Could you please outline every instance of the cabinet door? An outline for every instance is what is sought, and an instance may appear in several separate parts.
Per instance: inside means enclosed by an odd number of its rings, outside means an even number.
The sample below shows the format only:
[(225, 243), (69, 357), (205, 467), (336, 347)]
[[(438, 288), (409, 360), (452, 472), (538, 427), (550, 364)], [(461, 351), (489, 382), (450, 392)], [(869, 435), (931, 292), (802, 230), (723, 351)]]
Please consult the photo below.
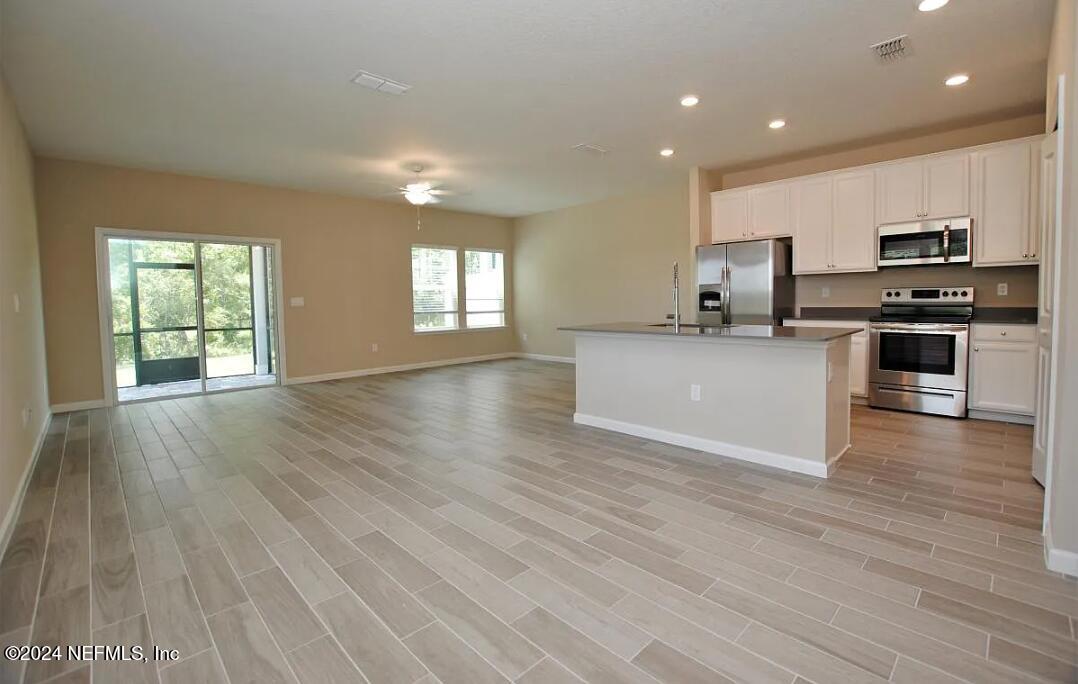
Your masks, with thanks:
[(973, 377), (969, 407), (977, 409), (1031, 415), (1034, 411), (1035, 386), (1037, 367), (1037, 346), (1033, 343), (995, 342), (975, 342), (972, 357)]
[(793, 189), (793, 210), (794, 232), (793, 243), (794, 273), (824, 272), (830, 270), (830, 244), (833, 213), (833, 176), (811, 178), (798, 182)]
[(749, 190), (731, 190), (712, 193), (712, 243), (719, 243), (748, 237), (749, 195)]
[(831, 245), (831, 258), (832, 270), (853, 271), (876, 271), (875, 251), (876, 247), (876, 228), (874, 219), (875, 187), (874, 176), (871, 171), (856, 171), (833, 175), (833, 215)]
[(867, 393), (868, 351), (867, 337), (865, 333), (859, 333), (851, 337), (850, 364), (850, 391), (852, 395), (864, 397)]
[(976, 153), (976, 188), (977, 204), (973, 229), (975, 247), (974, 266), (1005, 264), (1027, 263), (1029, 259), (1030, 182), (1031, 162), (1028, 143), (990, 148)]
[(876, 172), (878, 199), (876, 222), (880, 224), (914, 221), (919, 220), (924, 212), (923, 207), (924, 180), (923, 173), (923, 163), (920, 159), (886, 165), (878, 168)]
[(970, 215), (969, 153), (959, 153), (926, 158), (924, 162), (924, 172), (925, 194), (924, 207), (922, 216), (929, 219)]
[(790, 208), (789, 203), (790, 185), (786, 183), (780, 183), (750, 190), (749, 200), (750, 222), (749, 237), (764, 238), (788, 236), (792, 234), (790, 223)]

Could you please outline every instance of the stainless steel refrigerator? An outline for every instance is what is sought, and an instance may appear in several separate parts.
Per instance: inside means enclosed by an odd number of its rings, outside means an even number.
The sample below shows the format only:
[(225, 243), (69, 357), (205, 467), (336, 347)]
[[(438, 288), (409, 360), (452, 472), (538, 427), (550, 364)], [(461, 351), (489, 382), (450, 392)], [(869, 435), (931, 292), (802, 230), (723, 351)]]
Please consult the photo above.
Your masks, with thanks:
[(745, 324), (780, 325), (783, 318), (793, 316), (795, 291), (791, 263), (791, 246), (788, 240), (771, 239), (696, 247), (698, 300), (697, 309), (698, 323), (702, 325)]

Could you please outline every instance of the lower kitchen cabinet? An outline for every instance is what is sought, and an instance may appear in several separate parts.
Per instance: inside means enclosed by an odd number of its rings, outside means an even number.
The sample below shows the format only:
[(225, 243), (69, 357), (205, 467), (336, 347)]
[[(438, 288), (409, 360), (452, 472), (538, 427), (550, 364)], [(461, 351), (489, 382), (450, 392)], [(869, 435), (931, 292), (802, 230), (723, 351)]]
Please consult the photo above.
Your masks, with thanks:
[(863, 321), (788, 319), (783, 322), (784, 326), (799, 327), (859, 328), (863, 331), (851, 336), (850, 363), (849, 375), (851, 396), (867, 397), (868, 353), (868, 346), (867, 323)]
[(972, 349), (970, 353), (970, 388), (967, 405), (970, 409), (1027, 415), (1034, 415), (1038, 356), (1035, 325), (1024, 325), (973, 324), (972, 329)]

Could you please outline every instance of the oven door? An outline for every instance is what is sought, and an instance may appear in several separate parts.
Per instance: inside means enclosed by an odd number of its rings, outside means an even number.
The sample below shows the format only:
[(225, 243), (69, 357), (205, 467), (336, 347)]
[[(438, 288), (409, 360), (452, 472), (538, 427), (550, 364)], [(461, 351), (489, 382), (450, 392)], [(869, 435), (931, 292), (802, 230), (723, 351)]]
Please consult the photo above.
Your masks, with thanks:
[(960, 218), (887, 226), (880, 226), (878, 233), (878, 243), (877, 266), (918, 265), (944, 263), (965, 263), (970, 261), (970, 245), (971, 219)]
[(870, 382), (883, 384), (954, 390), (963, 392), (967, 389), (969, 325), (964, 324), (906, 323), (879, 322), (870, 324)]

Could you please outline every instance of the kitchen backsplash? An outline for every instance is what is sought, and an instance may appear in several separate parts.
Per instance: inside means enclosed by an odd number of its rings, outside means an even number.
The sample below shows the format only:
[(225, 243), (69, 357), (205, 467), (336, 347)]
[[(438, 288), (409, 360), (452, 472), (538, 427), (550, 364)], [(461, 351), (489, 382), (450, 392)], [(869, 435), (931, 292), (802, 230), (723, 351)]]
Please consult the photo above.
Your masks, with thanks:
[[(824, 307), (828, 306), (857, 307), (879, 306), (881, 289), (892, 287), (937, 286), (974, 286), (976, 305), (980, 307), (1033, 307), (1037, 305), (1038, 271), (1037, 266), (992, 267), (974, 268), (968, 265), (903, 266), (883, 268), (875, 272), (825, 274), (796, 276), (796, 306)], [(1007, 287), (1007, 296), (998, 295), (998, 287), (1003, 282)]]

